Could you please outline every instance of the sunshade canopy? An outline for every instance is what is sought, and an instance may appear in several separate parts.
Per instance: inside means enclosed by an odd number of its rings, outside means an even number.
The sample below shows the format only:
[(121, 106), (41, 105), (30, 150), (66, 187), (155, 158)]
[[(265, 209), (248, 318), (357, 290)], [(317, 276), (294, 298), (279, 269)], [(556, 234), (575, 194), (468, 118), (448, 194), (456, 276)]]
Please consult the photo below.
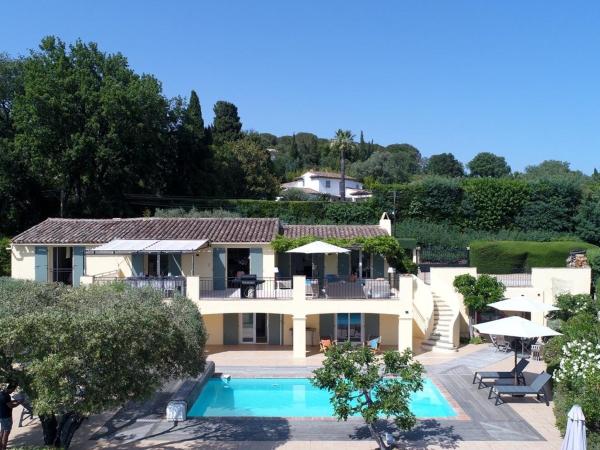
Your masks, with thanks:
[(524, 297), (513, 297), (489, 304), (489, 306), (502, 311), (529, 312), (546, 312), (560, 310), (557, 307), (545, 304), (539, 301), (538, 301)]
[(143, 253), (158, 253), (162, 252), (183, 253), (191, 253), (207, 245), (209, 240), (128, 240), (116, 239), (104, 244), (103, 244), (91, 250), (90, 253), (95, 254), (120, 254)]
[(500, 335), (523, 338), (532, 338), (546, 336), (554, 336), (562, 334), (550, 328), (516, 316), (509, 317), (476, 325), (473, 326), (482, 334)]
[(340, 247), (321, 241), (315, 241), (308, 244), (299, 247), (294, 249), (288, 250), (287, 253), (319, 254), (338, 253), (347, 253), (351, 250)]

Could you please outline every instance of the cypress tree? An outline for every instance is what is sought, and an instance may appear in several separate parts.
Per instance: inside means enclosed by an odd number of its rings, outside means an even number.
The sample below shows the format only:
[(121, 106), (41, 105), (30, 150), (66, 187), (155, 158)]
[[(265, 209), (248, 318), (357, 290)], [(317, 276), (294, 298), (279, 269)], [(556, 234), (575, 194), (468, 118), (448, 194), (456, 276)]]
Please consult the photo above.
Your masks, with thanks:
[(213, 123), (212, 136), (214, 144), (221, 145), (227, 142), (233, 142), (241, 139), (242, 135), (241, 131), (242, 127), (237, 107), (232, 103), (224, 101), (218, 101), (214, 107), (214, 111), (215, 115)]

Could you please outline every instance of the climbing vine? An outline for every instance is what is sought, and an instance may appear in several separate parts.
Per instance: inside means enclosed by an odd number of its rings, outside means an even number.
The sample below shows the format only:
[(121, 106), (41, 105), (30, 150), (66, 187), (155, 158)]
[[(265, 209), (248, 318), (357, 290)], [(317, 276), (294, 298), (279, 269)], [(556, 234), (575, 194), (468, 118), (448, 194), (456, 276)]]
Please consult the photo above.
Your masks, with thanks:
[(403, 272), (414, 272), (414, 264), (406, 256), (404, 250), (396, 238), (390, 236), (360, 237), (348, 239), (334, 238), (330, 238), (320, 239), (314, 236), (306, 236), (294, 238), (279, 235), (270, 243), (276, 252), (283, 253), (287, 251), (310, 243), (319, 240), (341, 247), (350, 249), (355, 248), (359, 248), (368, 253), (378, 254), (385, 257), (389, 265)]

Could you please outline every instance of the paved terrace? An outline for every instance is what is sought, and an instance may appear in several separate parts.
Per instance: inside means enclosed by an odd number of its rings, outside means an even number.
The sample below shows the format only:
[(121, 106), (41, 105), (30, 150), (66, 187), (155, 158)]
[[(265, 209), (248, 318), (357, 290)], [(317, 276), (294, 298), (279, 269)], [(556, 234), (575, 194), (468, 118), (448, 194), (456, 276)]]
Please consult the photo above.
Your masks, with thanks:
[[(360, 418), (338, 423), (335, 419), (269, 418), (215, 418), (193, 419), (176, 425), (162, 420), (165, 404), (172, 393), (176, 391), (179, 383), (172, 383), (150, 401), (142, 405), (132, 405), (114, 413), (97, 416), (88, 421), (77, 434), (72, 449), (101, 448), (117, 448), (121, 449), (144, 448), (174, 449), (178, 448), (229, 449), (371, 449), (375, 446)], [(517, 446), (521, 449), (559, 449), (561, 442), (560, 435), (555, 427), (552, 409), (532, 398), (512, 399), (499, 407), (487, 398), (487, 389), (478, 390), (471, 382), (474, 370), (491, 369), (511, 369), (512, 355), (495, 352), (487, 346), (468, 345), (456, 353), (422, 353), (416, 357), (426, 366), (428, 375), (434, 380), (460, 414), (456, 419), (420, 420), (415, 429), (401, 435), (407, 448), (513, 450)], [(321, 363), (323, 356), (312, 348), (305, 362), (299, 363), (293, 359), (291, 348), (255, 346), (232, 347), (211, 347), (207, 349), (208, 358), (216, 363), (217, 371), (237, 376), (278, 376), (283, 377), (306, 376)], [(14, 429), (14, 443), (33, 444), (42, 434), (37, 420), (27, 426)], [(542, 362), (531, 361), (526, 375), (529, 381), (545, 367)]]

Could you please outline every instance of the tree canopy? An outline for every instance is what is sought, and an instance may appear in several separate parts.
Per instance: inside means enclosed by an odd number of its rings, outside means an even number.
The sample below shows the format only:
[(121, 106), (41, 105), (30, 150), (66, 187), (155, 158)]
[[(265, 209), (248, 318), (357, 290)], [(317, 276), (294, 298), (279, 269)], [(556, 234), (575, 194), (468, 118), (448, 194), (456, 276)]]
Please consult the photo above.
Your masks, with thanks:
[(72, 288), (62, 285), (0, 279), (0, 377), (2, 381), (15, 380), (32, 401), (34, 412), (41, 417), (46, 429), (46, 444), (69, 445), (65, 438), (70, 432), (61, 425), (57, 431), (55, 417), (60, 415), (76, 428), (83, 417), (116, 408), (131, 400), (141, 400), (149, 397), (168, 379), (197, 375), (203, 370), (205, 362), (203, 352), (206, 336), (202, 320), (196, 306), (187, 298), (177, 297), (166, 303), (158, 291), (128, 288), (120, 284)]
[(511, 168), (506, 162), (505, 158), (488, 152), (481, 152), (474, 157), (467, 165), (471, 176), (478, 177), (487, 177), (498, 178), (507, 176), (511, 173)]
[(335, 416), (340, 420), (346, 420), (351, 416), (360, 414), (366, 422), (372, 437), (378, 444), (381, 449), (385, 448), (380, 431), (376, 427), (376, 421), (381, 416), (391, 418), (401, 430), (411, 429), (416, 424), (416, 418), (410, 409), (411, 394), (423, 389), (423, 366), (413, 359), (411, 350), (407, 350), (401, 353), (397, 351), (386, 351), (381, 358), (368, 347), (353, 348), (348, 342), (341, 345), (333, 345), (326, 351), (323, 367), (315, 370), (312, 382), (315, 386), (330, 392)]
[(425, 167), (425, 172), (432, 175), (451, 177), (460, 177), (464, 176), (464, 167), (455, 157), (452, 153), (440, 153), (442, 154), (433, 155), (427, 159)]

